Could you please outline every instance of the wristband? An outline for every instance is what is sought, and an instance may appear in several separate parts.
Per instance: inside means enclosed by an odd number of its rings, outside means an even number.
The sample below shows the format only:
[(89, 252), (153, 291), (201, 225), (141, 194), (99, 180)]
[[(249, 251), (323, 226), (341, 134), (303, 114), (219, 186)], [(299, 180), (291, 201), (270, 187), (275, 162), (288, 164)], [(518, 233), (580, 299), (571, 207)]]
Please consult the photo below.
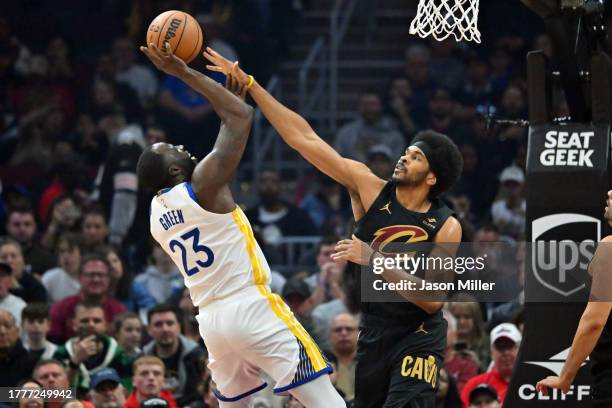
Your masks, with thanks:
[(247, 89), (250, 89), (253, 85), (255, 81), (253, 75), (248, 75), (249, 80), (246, 86)]

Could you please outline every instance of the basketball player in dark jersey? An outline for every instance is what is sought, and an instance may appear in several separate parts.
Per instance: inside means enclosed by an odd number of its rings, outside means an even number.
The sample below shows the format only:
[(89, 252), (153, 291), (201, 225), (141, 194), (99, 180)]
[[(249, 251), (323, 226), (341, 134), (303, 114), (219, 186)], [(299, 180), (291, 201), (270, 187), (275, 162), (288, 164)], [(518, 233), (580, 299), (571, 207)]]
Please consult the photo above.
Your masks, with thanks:
[[(250, 76), (242, 71), (232, 71), (233, 64), (208, 47), (205, 55), (213, 64), (207, 68), (227, 74), (234, 72), (239, 83), (244, 84), (264, 115), (285, 141), (318, 169), (348, 189), (355, 219), (358, 224), (353, 239), (340, 241), (336, 256), (368, 266), (371, 256), (380, 246), (394, 240), (459, 244), (461, 237), (461, 226), (451, 211), (438, 200), (438, 195), (452, 187), (460, 175), (462, 164), (461, 156), (455, 144), (446, 136), (430, 131), (420, 132), (398, 161), (392, 180), (386, 181), (373, 174), (365, 164), (341, 157), (334, 149), (321, 139), (303, 118), (277, 101)], [(364, 304), (358, 348), (355, 408), (397, 407), (401, 408), (434, 407), (438, 373), (446, 343), (446, 323), (440, 312), (443, 302), (430, 299), (414, 299), (410, 293), (400, 293), (410, 302)], [(399, 277), (412, 278), (404, 270), (389, 270), (382, 274), (389, 281)], [(373, 242), (373, 249), (362, 242)]]
[[(612, 273), (612, 234), (602, 239), (589, 265), (589, 272), (592, 277), (590, 299), (580, 320), (569, 354), (562, 370), (560, 376), (550, 376), (538, 382), (536, 386), (537, 391), (547, 394), (549, 388), (555, 388), (567, 393), (578, 371), (587, 357), (591, 359), (593, 383), (592, 387), (593, 407), (607, 408), (612, 407), (612, 314)], [(612, 191), (609, 191), (605, 215), (606, 220), (612, 227)]]

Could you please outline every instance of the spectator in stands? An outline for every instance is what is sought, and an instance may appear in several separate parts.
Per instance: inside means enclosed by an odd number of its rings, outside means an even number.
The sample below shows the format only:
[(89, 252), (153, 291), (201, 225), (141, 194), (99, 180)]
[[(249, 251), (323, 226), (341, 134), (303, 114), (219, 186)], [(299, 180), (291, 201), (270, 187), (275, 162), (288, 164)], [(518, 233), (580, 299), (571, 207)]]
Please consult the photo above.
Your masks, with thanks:
[(166, 253), (156, 241), (152, 240), (152, 263), (147, 266), (144, 272), (136, 276), (135, 281), (143, 285), (155, 300), (158, 303), (166, 302), (169, 298), (177, 292), (183, 290), (183, 277), (173, 261)]
[[(122, 129), (114, 139), (104, 166), (103, 174), (96, 185), (95, 193), (104, 211), (108, 215), (109, 241), (112, 245), (121, 246), (127, 251), (144, 258), (145, 250), (148, 241), (142, 239), (143, 232), (148, 231), (150, 196), (145, 192), (138, 188), (136, 173), (136, 165), (145, 143), (141, 126), (131, 125)], [(132, 267), (136, 267), (131, 259), (127, 259), (128, 265)]]
[(366, 90), (360, 94), (358, 101), (358, 109), (359, 117), (353, 121), (346, 124), (339, 129), (336, 135), (334, 143), (335, 150), (344, 157), (362, 162), (367, 161), (367, 152), (373, 146), (379, 144), (385, 144), (391, 149), (393, 156), (399, 158), (406, 147), (404, 138), (393, 119), (383, 114), (383, 107), (381, 97), (376, 90)]
[(104, 315), (106, 323), (110, 324), (115, 316), (126, 311), (126, 308), (118, 301), (108, 295), (110, 283), (110, 266), (103, 256), (96, 254), (90, 254), (83, 257), (79, 270), (79, 280), (81, 287), (79, 294), (67, 297), (59, 302), (53, 304), (50, 315), (51, 321), (51, 328), (49, 333), (49, 337), (53, 342), (62, 343), (76, 334), (71, 321), (75, 313), (75, 308), (78, 303), (83, 301), (88, 302), (96, 302), (100, 304), (104, 311)]
[(453, 378), (453, 386), (460, 392), (467, 381), (479, 373), (480, 369), (479, 363), (479, 359), (475, 352), (466, 348), (467, 344), (463, 342), (457, 343), (457, 321), (453, 315), (445, 309), (442, 314), (447, 321), (447, 346), (444, 358), (444, 366), (446, 370)]
[(23, 347), (21, 340), (19, 338), (19, 330), (15, 319), (11, 313), (5, 310), (0, 310), (0, 367), (3, 367), (0, 371), (0, 387), (15, 387), (21, 380), (30, 376), (37, 360), (35, 356), (29, 354), (27, 350)]
[(10, 290), (13, 285), (13, 276), (10, 265), (0, 262), (0, 310), (8, 311), (12, 315), (15, 320), (17, 325), (21, 326), (21, 314), (26, 305), (25, 301), (19, 297), (12, 294)]
[(499, 181), (500, 195), (500, 199), (494, 202), (491, 208), (491, 212), (493, 223), (501, 234), (506, 235), (516, 240), (521, 239), (525, 234), (526, 201), (523, 195), (523, 185), (525, 180), (523, 170), (515, 166), (511, 166), (504, 169), (500, 175)]
[(95, 407), (96, 408), (124, 408), (126, 400), (125, 389), (121, 383), (121, 379), (116, 371), (112, 368), (107, 367), (93, 374), (91, 379), (90, 398)]
[(45, 271), (55, 266), (56, 262), (52, 254), (45, 249), (35, 239), (37, 227), (34, 210), (30, 207), (12, 209), (7, 216), (6, 229), (7, 235), (21, 244), (22, 253), (27, 267), (30, 272), (41, 276)]
[(56, 250), (58, 261), (58, 266), (45, 272), (41, 280), (47, 291), (50, 302), (56, 302), (68, 296), (76, 295), (80, 291), (79, 274), (79, 268), (81, 261), (81, 247), (82, 239), (80, 235), (68, 232), (61, 235), (57, 241)]
[(312, 308), (312, 304), (310, 300), (311, 293), (307, 283), (303, 279), (301, 276), (294, 276), (285, 283), (282, 290), (282, 297), (285, 302), (308, 333), (312, 332), (312, 323), (310, 315)]
[(266, 246), (273, 247), (280, 244), (283, 237), (290, 236), (306, 236), (315, 235), (317, 232), (313, 222), (305, 211), (282, 199), (281, 196), (281, 183), (280, 176), (277, 172), (269, 170), (264, 170), (258, 175), (257, 184), (259, 199), (259, 203), (247, 210), (246, 215), (254, 229), (257, 229)]
[(77, 223), (81, 217), (81, 210), (74, 198), (68, 195), (59, 195), (51, 204), (49, 210), (49, 221), (41, 241), (44, 247), (52, 250), (56, 248), (58, 237), (65, 233), (74, 231), (77, 227)]
[(456, 144), (461, 144), (469, 137), (461, 122), (454, 119), (454, 114), (456, 110), (456, 103), (448, 90), (440, 87), (432, 89), (429, 105), (429, 114), (428, 121), (420, 126), (432, 130), (448, 135)]
[(358, 322), (351, 314), (343, 313), (335, 317), (330, 328), (330, 338), (331, 350), (337, 360), (337, 376), (336, 387), (343, 392), (347, 400), (353, 400), (355, 393), (355, 376), (358, 330)]
[(33, 370), (32, 376), (37, 381), (46, 389), (66, 389), (70, 388), (67, 372), (63, 364), (58, 360), (50, 358), (46, 359), (42, 359), (37, 362)]
[(499, 398), (495, 389), (488, 384), (484, 383), (479, 385), (473, 389), (469, 396), (469, 408), (498, 408), (501, 406), (499, 402)]
[(164, 389), (171, 391), (178, 405), (183, 406), (199, 398), (197, 391), (197, 384), (200, 377), (200, 367), (198, 362), (203, 351), (195, 342), (182, 335), (179, 323), (182, 319), (180, 311), (168, 304), (160, 304), (149, 310), (148, 315), (148, 334), (154, 339), (143, 348), (145, 355), (152, 355), (161, 359), (164, 363), (166, 368)]
[(493, 94), (497, 97), (502, 94), (503, 90), (506, 89), (510, 80), (510, 66), (512, 61), (511, 56), (506, 47), (502, 46), (496, 46), (489, 55), (490, 75), (490, 82), (493, 90)]
[(385, 180), (389, 179), (393, 173), (395, 156), (393, 158), (393, 153), (389, 147), (383, 144), (379, 144), (371, 147), (368, 151), (366, 164), (371, 171), (377, 176)]
[(461, 395), (464, 407), (468, 407), (470, 403), (470, 397), (473, 390), (481, 384), (487, 384), (493, 388), (497, 393), (500, 403), (503, 403), (515, 363), (522, 337), (520, 332), (514, 324), (510, 323), (504, 323), (495, 327), (491, 332), (491, 353), (493, 362), (493, 366), (490, 371), (484, 373), (474, 377), (466, 383)]
[(26, 269), (26, 265), (22, 254), (21, 245), (16, 241), (10, 238), (5, 238), (0, 241), (0, 260), (10, 265), (12, 271), (13, 283), (10, 292), (27, 302), (46, 302), (47, 296), (44, 286), (30, 273)]
[(22, 311), (22, 325), (24, 336), (24, 347), (32, 354), (43, 360), (52, 358), (58, 346), (52, 343), (47, 340), (47, 334), (49, 330), (49, 306), (44, 303), (29, 303)]
[(17, 385), (17, 389), (28, 390), (19, 397), (17, 405), (20, 408), (43, 408), (45, 405), (44, 399), (42, 397), (40, 392), (43, 391), (42, 385), (36, 381), (28, 377), (24, 378)]
[(146, 311), (156, 304), (155, 300), (141, 283), (134, 281), (133, 276), (126, 268), (116, 249), (109, 245), (99, 246), (99, 251), (103, 254), (111, 267), (111, 279), (110, 283), (109, 294), (118, 300), (129, 310), (141, 314), (142, 317), (146, 316)]
[(347, 212), (348, 196), (344, 194), (344, 189), (332, 179), (320, 172), (316, 172), (315, 190), (304, 198), (300, 204), (301, 209), (307, 212), (319, 231), (333, 231), (339, 234), (343, 233), (347, 221), (351, 214)]
[(112, 324), (114, 336), (124, 354), (131, 359), (134, 360), (142, 355), (142, 351), (140, 347), (143, 335), (143, 326), (142, 322), (137, 314), (133, 312), (125, 312), (115, 317)]
[(415, 44), (408, 47), (405, 53), (405, 73), (410, 83), (412, 91), (412, 97), (411, 110), (413, 119), (417, 122), (422, 123), (426, 122), (429, 112), (429, 101), (431, 89), (433, 88), (433, 82), (431, 79), (431, 58), (429, 49), (421, 44)]
[(176, 408), (177, 406), (171, 392), (167, 390), (163, 390), (165, 375), (165, 366), (162, 360), (154, 356), (142, 356), (133, 363), (133, 379), (134, 391), (128, 397), (125, 404), (125, 408), (139, 408), (141, 402), (149, 398), (157, 397), (165, 400), (168, 404), (170, 408)]
[(182, 334), (187, 338), (195, 342), (204, 347), (204, 344), (201, 336), (199, 332), (199, 326), (196, 317), (199, 312), (197, 307), (196, 307), (191, 299), (189, 288), (183, 287), (181, 291), (174, 296), (172, 300), (175, 300), (183, 320), (179, 323), (182, 329)]
[(454, 377), (447, 371), (446, 367), (440, 367), (438, 378), (438, 389), (436, 395), (436, 403), (435, 408), (461, 408), (461, 403), (460, 395)]
[(464, 84), (464, 64), (458, 59), (456, 55), (459, 48), (458, 43), (454, 39), (448, 38), (442, 41), (431, 38), (429, 44), (431, 51), (431, 76), (437, 85), (449, 89), (452, 93), (456, 93)]
[[(490, 80), (489, 67), (486, 61), (480, 56), (473, 51), (468, 57), (466, 64), (465, 81), (462, 91), (459, 96), (459, 100), (462, 105), (462, 111), (460, 116), (464, 118), (468, 118), (475, 114), (478, 106), (485, 107), (492, 106), (495, 98)], [(481, 108), (480, 111), (486, 111)]]
[(109, 144), (109, 139), (105, 131), (95, 122), (92, 113), (85, 112), (78, 115), (75, 128), (73, 132), (70, 136), (73, 150), (83, 159), (84, 169), (88, 174), (94, 172), (103, 162), (108, 152)]
[(92, 374), (106, 367), (112, 367), (122, 376), (124, 385), (129, 387), (130, 383), (131, 370), (130, 361), (122, 352), (114, 338), (106, 335), (107, 327), (103, 309), (97, 302), (83, 301), (76, 305), (73, 323), (73, 331), (79, 335), (69, 339), (66, 343), (58, 347), (54, 357), (69, 367), (69, 378), (72, 386), (77, 388), (77, 394), (84, 393), (89, 389)]
[[(501, 117), (512, 119), (524, 119), (526, 116), (526, 97), (523, 90), (519, 87), (514, 85), (509, 85), (505, 90), (502, 97), (499, 115)], [(497, 138), (505, 143), (507, 147), (504, 156), (506, 163), (513, 159), (518, 145), (526, 140), (527, 131), (525, 127), (519, 126), (501, 126), (496, 132)]]
[(158, 79), (153, 71), (150, 67), (136, 63), (136, 51), (137, 47), (129, 37), (118, 37), (113, 44), (113, 60), (115, 64), (115, 80), (119, 83), (124, 83), (131, 87), (137, 94), (143, 107), (148, 108), (152, 107), (154, 99), (158, 90)]
[(478, 358), (478, 363), (483, 370), (487, 368), (489, 361), (489, 347), (487, 334), (484, 327), (484, 322), (481, 308), (478, 302), (470, 295), (460, 293), (453, 296), (449, 303), (449, 310), (457, 322), (457, 340), (454, 348), (465, 351), (470, 350), (474, 352)]
[(83, 247), (88, 251), (94, 250), (99, 246), (105, 244), (109, 235), (109, 230), (106, 218), (106, 216), (101, 208), (93, 208), (84, 213), (81, 226), (81, 232), (83, 240)]
[(403, 135), (405, 140), (408, 140), (414, 134), (416, 127), (412, 114), (412, 90), (410, 82), (406, 77), (400, 76), (393, 79), (390, 83), (385, 102), (385, 111), (398, 122), (399, 128)]

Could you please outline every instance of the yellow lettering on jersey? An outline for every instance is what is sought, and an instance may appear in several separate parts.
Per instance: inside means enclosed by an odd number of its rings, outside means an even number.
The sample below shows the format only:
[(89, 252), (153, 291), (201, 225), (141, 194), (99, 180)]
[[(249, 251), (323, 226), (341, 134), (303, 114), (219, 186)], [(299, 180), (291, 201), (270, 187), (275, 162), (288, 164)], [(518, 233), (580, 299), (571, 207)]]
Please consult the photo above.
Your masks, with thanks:
[(421, 357), (417, 357), (414, 364), (411, 374), (411, 377), (421, 379), (419, 380), (423, 379), (423, 360)]
[(406, 356), (403, 361), (401, 375), (406, 377), (410, 375), (411, 367), (413, 360), (414, 359), (410, 356)]
[(401, 370), (401, 375), (405, 377), (411, 377), (419, 380), (423, 380), (430, 384), (434, 389), (436, 385), (438, 368), (435, 357), (430, 354), (426, 359), (422, 357), (418, 357), (408, 356), (404, 357)]

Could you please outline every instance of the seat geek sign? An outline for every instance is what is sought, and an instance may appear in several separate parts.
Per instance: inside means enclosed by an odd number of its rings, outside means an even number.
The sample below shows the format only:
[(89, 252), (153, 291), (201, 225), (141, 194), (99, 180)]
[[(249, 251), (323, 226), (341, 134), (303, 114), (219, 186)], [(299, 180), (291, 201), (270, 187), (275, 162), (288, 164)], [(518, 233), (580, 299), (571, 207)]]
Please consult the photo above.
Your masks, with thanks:
[(594, 131), (577, 132), (579, 131), (572, 132), (553, 130), (546, 132), (544, 145), (545, 149), (540, 153), (540, 163), (544, 166), (566, 166), (593, 167), (593, 163), (591, 157), (594, 151), (592, 147), (592, 139), (595, 134)]
[(539, 127), (535, 126), (530, 129), (530, 145), (535, 151), (531, 152), (541, 170), (547, 169), (557, 171), (565, 169), (581, 170), (579, 169), (590, 170), (602, 166), (605, 155), (606, 138), (610, 137), (607, 126), (599, 127), (576, 124), (548, 126)]

